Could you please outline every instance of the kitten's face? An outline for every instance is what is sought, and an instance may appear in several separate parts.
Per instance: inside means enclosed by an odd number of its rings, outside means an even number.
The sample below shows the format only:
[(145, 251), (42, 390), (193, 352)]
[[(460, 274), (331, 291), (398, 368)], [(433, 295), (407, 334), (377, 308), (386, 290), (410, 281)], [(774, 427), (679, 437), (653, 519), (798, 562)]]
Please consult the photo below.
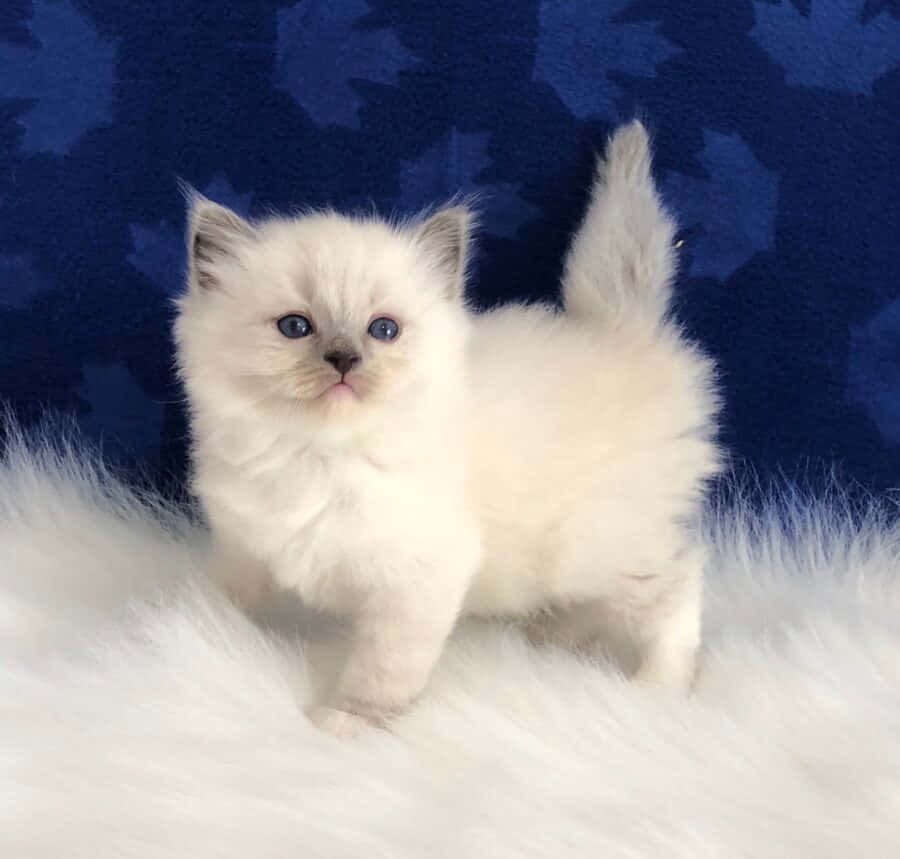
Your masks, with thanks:
[(361, 221), (330, 214), (313, 215), (292, 220), (272, 220), (253, 227), (206, 200), (194, 203), (190, 240), (192, 284), (182, 300), (176, 330), (182, 371), (191, 397), (216, 389), (256, 403), (295, 407), (302, 416), (335, 421), (384, 405), (396, 404), (459, 367), (466, 327), (461, 292), (468, 218), (464, 210), (450, 209), (415, 227), (396, 228), (377, 221)]

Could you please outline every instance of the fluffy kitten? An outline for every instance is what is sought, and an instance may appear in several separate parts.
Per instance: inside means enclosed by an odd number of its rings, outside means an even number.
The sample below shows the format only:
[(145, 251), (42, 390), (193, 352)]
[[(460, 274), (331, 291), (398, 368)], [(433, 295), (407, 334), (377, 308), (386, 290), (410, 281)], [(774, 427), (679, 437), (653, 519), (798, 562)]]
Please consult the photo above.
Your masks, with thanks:
[(194, 483), (214, 533), (217, 575), (245, 603), (267, 582), (296, 591), (307, 605), (353, 619), (352, 651), (327, 702), (310, 713), (317, 725), (342, 735), (403, 710), (421, 691), (459, 613), (525, 618), (533, 637), (584, 647), (624, 640), (636, 654), (638, 679), (683, 691), (690, 686), (699, 642), (703, 551), (694, 529), (706, 482), (720, 467), (713, 429), (718, 406), (711, 362), (685, 340), (668, 313), (675, 229), (654, 191), (646, 131), (637, 121), (616, 131), (598, 168), (589, 210), (567, 256), (562, 288), (565, 311), (514, 305), (476, 316), (466, 309), (463, 290), (471, 217), (464, 207), (450, 207), (418, 222), (399, 225), (326, 213), (250, 224), (199, 196), (190, 203), (189, 288), (180, 300), (175, 340), (192, 411)]

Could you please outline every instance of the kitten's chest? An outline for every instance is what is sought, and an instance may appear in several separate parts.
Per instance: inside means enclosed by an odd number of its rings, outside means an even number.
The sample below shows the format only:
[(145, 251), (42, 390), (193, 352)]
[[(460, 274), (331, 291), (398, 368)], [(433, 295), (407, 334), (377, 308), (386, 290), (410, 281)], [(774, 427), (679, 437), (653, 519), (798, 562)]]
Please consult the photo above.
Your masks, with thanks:
[(402, 474), (393, 473), (365, 455), (336, 457), (312, 455), (289, 457), (232, 471), (219, 490), (206, 493), (215, 527), (228, 529), (256, 556), (265, 560), (280, 585), (297, 590), (313, 603), (329, 608), (344, 597), (329, 591), (335, 588), (356, 589), (363, 570), (371, 577), (393, 554), (388, 547), (393, 538), (393, 525), (404, 517), (401, 511), (409, 497)]
[(309, 456), (246, 476), (247, 485), (253, 497), (252, 507), (262, 513), (261, 518), (272, 525), (269, 530), (282, 536), (272, 536), (272, 548), (277, 550), (284, 543), (301, 538), (308, 544), (319, 536), (325, 539), (341, 528), (349, 530), (349, 523), (365, 523), (370, 517), (370, 512), (387, 501), (390, 483), (369, 464), (360, 458), (331, 459)]

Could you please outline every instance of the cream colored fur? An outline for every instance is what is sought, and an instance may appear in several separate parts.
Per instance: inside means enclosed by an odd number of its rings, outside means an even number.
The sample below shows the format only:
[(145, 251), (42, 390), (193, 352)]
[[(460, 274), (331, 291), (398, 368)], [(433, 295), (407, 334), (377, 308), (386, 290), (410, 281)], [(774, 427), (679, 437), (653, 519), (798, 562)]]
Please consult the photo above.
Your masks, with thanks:
[[(567, 258), (562, 290), (565, 312), (542, 306), (510, 306), (479, 316), (468, 312), (462, 299), (469, 227), (467, 210), (453, 207), (415, 224), (395, 225), (325, 213), (252, 225), (201, 197), (191, 202), (191, 273), (176, 325), (179, 363), (193, 413), (194, 484), (215, 535), (215, 570), (229, 590), (248, 607), (268, 584), (295, 592), (311, 608), (350, 619), (353, 631), (349, 655), (333, 689), (311, 714), (315, 723), (336, 734), (352, 733), (366, 721), (382, 723), (419, 696), (459, 614), (523, 617), (533, 637), (633, 654), (639, 679), (684, 691), (691, 683), (699, 634), (704, 552), (695, 531), (705, 483), (720, 467), (713, 429), (717, 405), (711, 365), (667, 316), (673, 266), (673, 225), (654, 192), (646, 131), (636, 121), (614, 134), (598, 172), (587, 215)], [(353, 395), (332, 395), (342, 376), (322, 356), (338, 346), (362, 357), (344, 378)], [(313, 319), (315, 334), (294, 341), (281, 336), (275, 322), (289, 312)], [(383, 314), (396, 319), (402, 333), (390, 344), (366, 336), (368, 321)]]

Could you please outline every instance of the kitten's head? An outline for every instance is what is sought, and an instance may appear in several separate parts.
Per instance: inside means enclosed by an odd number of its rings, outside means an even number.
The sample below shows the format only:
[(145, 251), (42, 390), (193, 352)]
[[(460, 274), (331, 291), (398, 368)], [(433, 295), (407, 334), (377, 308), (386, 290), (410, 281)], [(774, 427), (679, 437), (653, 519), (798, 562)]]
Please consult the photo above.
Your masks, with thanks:
[(425, 392), (437, 389), (460, 370), (467, 326), (463, 291), (471, 217), (467, 209), (456, 205), (413, 223), (394, 225), (372, 218), (352, 218), (330, 213), (310, 214), (290, 219), (274, 218), (251, 224), (227, 209), (197, 195), (190, 196), (188, 239), (189, 274), (187, 292), (180, 298), (176, 332), (180, 369), (192, 400), (215, 408), (217, 396), (236, 404), (284, 407), (305, 419), (330, 423), (345, 422), (382, 408), (404, 408)]

